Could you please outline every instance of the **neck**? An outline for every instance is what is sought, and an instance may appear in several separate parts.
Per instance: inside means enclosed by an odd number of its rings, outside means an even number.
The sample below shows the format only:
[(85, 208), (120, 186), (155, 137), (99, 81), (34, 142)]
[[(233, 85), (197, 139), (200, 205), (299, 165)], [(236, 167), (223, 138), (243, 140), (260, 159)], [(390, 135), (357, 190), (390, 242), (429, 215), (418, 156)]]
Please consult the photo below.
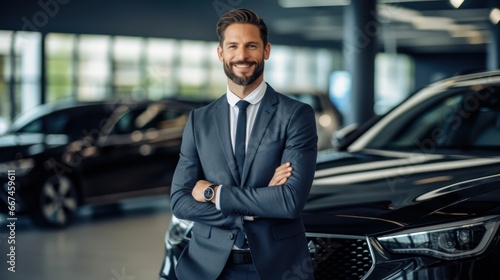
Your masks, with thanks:
[(239, 97), (240, 99), (244, 99), (247, 96), (259, 86), (263, 80), (263, 76), (261, 76), (252, 83), (244, 86), (234, 83), (231, 79), (227, 78), (229, 90)]

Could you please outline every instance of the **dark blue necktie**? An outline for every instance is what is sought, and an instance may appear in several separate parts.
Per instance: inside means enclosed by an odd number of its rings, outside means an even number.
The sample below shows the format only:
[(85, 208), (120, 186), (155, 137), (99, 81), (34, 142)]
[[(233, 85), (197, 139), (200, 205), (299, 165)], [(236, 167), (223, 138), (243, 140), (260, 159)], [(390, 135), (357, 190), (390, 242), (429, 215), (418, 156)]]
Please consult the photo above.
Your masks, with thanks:
[(236, 103), (239, 109), (239, 113), (238, 115), (237, 124), (235, 142), (235, 156), (240, 174), (242, 174), (245, 157), (246, 129), (247, 119), (246, 110), (250, 103), (243, 100), (241, 100)]

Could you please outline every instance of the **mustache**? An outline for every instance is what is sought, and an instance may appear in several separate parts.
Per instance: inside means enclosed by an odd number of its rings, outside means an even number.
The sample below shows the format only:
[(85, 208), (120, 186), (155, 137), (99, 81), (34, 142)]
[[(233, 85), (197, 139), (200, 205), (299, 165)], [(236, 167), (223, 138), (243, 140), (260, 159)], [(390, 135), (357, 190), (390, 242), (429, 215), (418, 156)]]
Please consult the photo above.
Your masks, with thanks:
[(258, 64), (254, 61), (245, 60), (242, 60), (238, 61), (234, 61), (229, 63), (229, 65), (234, 66), (232, 65), (239, 64), (243, 64), (254, 65)]

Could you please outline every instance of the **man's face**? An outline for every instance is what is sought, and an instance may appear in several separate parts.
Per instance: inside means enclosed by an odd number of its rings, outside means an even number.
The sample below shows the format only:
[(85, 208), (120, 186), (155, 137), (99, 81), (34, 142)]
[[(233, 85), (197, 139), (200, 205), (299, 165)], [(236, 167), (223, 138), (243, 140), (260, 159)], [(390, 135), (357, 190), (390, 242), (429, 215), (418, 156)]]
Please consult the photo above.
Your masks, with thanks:
[(218, 45), (218, 55), (224, 66), (224, 72), (231, 81), (240, 86), (246, 86), (251, 84), (258, 80), (260, 83), (264, 69), (264, 60), (269, 59), (270, 47), (270, 43), (264, 46), (257, 26), (250, 24), (232, 24), (225, 29), (222, 46)]

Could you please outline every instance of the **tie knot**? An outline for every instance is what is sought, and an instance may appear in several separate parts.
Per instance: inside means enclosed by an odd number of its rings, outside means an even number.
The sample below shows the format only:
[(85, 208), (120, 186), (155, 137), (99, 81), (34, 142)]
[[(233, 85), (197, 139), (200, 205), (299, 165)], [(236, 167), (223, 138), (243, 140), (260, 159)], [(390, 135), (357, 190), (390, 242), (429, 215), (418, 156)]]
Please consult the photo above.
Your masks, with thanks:
[(237, 107), (238, 105), (239, 110), (246, 110), (247, 108), (250, 104), (250, 103), (244, 100), (241, 100), (237, 102), (236, 105)]

